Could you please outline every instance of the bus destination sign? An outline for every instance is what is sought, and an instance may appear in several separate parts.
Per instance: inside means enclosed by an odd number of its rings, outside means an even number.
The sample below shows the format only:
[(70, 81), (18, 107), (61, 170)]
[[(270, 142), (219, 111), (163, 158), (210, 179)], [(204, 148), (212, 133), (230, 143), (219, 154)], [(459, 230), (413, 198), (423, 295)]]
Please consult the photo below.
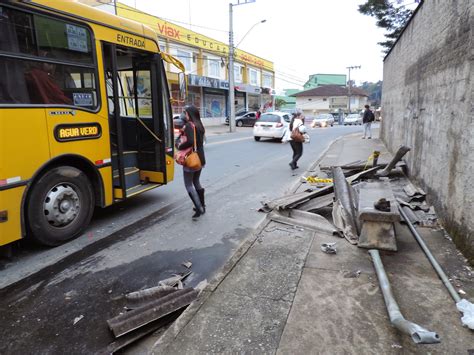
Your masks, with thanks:
[(82, 123), (80, 124), (62, 124), (55, 127), (54, 133), (55, 139), (59, 142), (64, 142), (81, 140), (92, 139), (96, 139), (100, 138), (102, 134), (102, 130), (100, 124), (96, 123)]

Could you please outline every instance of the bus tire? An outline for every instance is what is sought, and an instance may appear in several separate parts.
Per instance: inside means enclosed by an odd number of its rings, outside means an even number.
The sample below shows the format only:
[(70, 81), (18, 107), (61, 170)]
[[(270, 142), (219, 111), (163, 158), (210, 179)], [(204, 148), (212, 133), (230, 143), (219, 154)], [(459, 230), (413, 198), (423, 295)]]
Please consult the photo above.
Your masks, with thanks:
[(35, 242), (49, 246), (58, 246), (80, 235), (89, 223), (92, 217), (94, 206), (94, 197), (92, 185), (85, 173), (78, 169), (70, 166), (63, 166), (50, 169), (36, 181), (29, 196), (26, 214), (29, 234)]

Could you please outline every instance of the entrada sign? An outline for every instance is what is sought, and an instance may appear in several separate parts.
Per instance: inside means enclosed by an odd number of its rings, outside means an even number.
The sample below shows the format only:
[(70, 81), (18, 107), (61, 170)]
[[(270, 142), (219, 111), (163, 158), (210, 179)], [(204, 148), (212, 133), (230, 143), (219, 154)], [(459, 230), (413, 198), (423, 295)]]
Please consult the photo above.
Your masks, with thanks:
[(135, 38), (128, 35), (118, 34), (117, 35), (117, 42), (136, 47), (141, 48), (145, 48), (145, 42), (144, 40)]

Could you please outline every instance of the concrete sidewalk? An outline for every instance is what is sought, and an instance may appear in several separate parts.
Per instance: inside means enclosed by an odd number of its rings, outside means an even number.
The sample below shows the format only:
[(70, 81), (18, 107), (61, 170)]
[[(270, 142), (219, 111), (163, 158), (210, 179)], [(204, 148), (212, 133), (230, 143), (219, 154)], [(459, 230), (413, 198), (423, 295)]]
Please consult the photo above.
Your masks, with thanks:
[[(380, 253), (397, 301), (405, 318), (439, 334), (442, 343), (418, 346), (407, 336), (391, 326), (373, 266), (367, 251), (350, 244), (344, 239), (296, 226), (287, 225), (265, 219), (257, 230), (244, 244), (217, 277), (202, 293), (199, 300), (189, 307), (152, 347), (151, 352), (157, 354), (227, 353), (338, 354), (399, 354), (414, 353), (467, 354), (474, 350), (474, 333), (461, 326), (460, 313), (423, 253), (405, 225), (396, 223), (398, 252)], [(474, 294), (474, 279), (470, 268), (442, 228), (418, 228), (429, 247), (457, 289), (462, 289), (468, 298)], [(385, 160), (391, 157), (379, 139), (362, 140), (361, 135), (355, 134), (336, 141), (311, 170), (315, 170), (318, 165), (339, 165), (358, 160), (366, 160), (373, 150), (380, 150)], [(328, 242), (337, 242), (337, 254), (324, 254), (319, 245)], [(304, 184), (296, 191), (306, 189)]]

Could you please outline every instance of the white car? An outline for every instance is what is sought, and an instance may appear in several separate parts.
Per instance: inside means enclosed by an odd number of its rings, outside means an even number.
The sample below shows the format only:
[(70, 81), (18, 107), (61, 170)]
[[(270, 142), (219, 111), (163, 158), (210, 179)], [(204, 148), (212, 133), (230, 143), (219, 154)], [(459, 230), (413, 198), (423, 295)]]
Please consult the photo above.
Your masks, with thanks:
[(344, 125), (361, 125), (362, 123), (362, 116), (359, 114), (349, 114), (344, 120)]
[(282, 112), (267, 112), (262, 114), (261, 114), (260, 118), (256, 121), (253, 129), (253, 133), (255, 141), (260, 141), (261, 138), (267, 138), (282, 139), (289, 128), (290, 116), (288, 113)]
[(320, 128), (331, 126), (331, 128), (334, 124), (334, 117), (330, 114), (319, 114), (313, 121), (311, 125), (311, 127), (315, 128), (316, 127), (322, 127)]

